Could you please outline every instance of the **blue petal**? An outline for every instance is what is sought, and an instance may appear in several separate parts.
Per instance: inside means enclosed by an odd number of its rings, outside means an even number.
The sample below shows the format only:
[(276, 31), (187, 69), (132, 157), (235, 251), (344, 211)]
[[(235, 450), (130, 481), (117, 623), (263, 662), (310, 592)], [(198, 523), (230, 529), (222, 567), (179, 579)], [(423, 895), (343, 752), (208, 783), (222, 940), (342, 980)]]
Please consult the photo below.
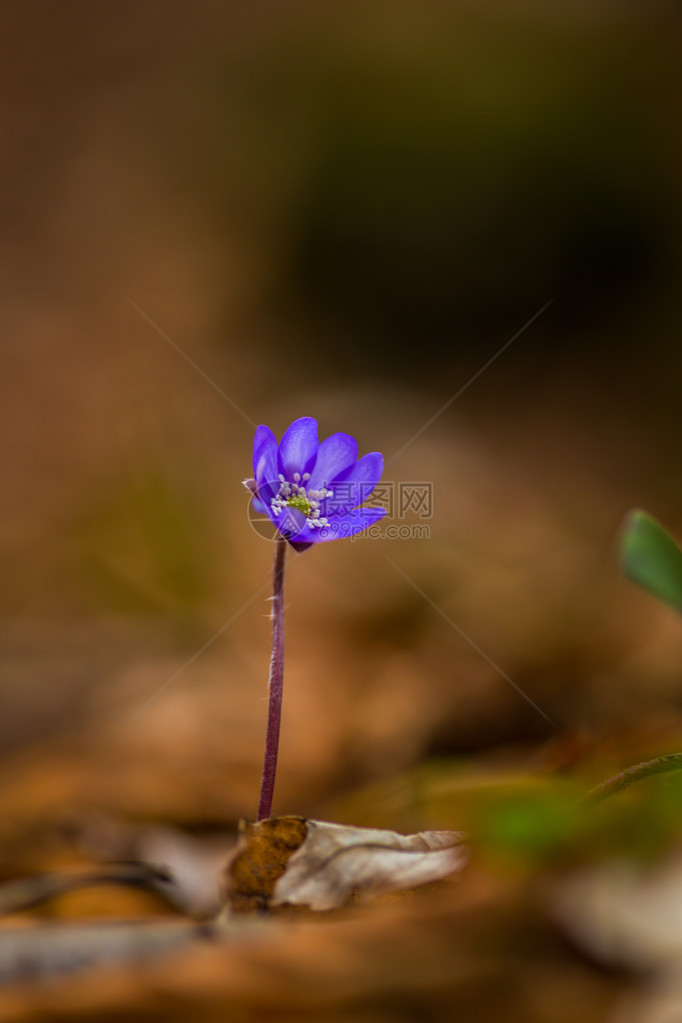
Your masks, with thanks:
[(313, 542), (306, 542), (299, 540), (288, 540), (288, 542), (293, 549), (298, 553), (302, 553), (306, 550), (313, 546)]
[(292, 507), (288, 507), (283, 510), (279, 516), (275, 517), (271, 514), (270, 516), (282, 536), (291, 541), (299, 538), (307, 541), (309, 538), (308, 534), (313, 531), (307, 525), (307, 516), (300, 510)]
[(262, 500), (261, 500), (256, 497), (252, 498), (252, 506), (253, 510), (260, 514), (268, 514), (268, 506), (264, 504)]
[(366, 501), (375, 488), (381, 477), (384, 465), (383, 456), (376, 451), (365, 456), (338, 474), (330, 483), (330, 488), (335, 494), (322, 505), (322, 513), (327, 516), (335, 511), (342, 512), (351, 510)]
[(328, 484), (344, 470), (349, 468), (356, 461), (358, 449), (357, 443), (352, 436), (342, 433), (336, 433), (329, 437), (320, 444), (316, 462), (308, 485), (308, 489), (318, 489)]
[(277, 460), (277, 441), (269, 428), (260, 426), (257, 430), (254, 445), (254, 474), (258, 490), (258, 496), (267, 506), (279, 490)]
[(330, 517), (328, 526), (318, 529), (309, 530), (306, 540), (315, 543), (326, 542), (337, 539), (347, 538), (361, 532), (378, 521), (386, 515), (386, 509), (380, 508), (359, 508), (345, 514)]
[[(274, 434), (270, 428), (261, 424), (256, 429), (253, 446), (253, 471), (254, 477), (258, 482), (258, 464), (266, 450), (271, 450), (276, 452), (277, 446), (277, 442)], [(274, 477), (277, 478), (277, 473)]]
[(283, 436), (279, 446), (278, 457), (279, 470), (290, 482), (295, 472), (302, 474), (309, 471), (314, 461), (318, 446), (317, 421), (309, 417), (303, 417), (294, 421), (288, 428)]

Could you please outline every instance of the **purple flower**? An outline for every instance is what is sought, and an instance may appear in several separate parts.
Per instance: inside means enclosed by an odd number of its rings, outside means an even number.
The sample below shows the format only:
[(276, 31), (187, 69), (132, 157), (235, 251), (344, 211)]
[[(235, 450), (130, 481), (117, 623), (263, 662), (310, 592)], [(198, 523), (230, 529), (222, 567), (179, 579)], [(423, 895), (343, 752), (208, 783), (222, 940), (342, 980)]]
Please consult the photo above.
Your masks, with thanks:
[(320, 443), (317, 436), (318, 421), (307, 416), (294, 421), (285, 432), (279, 445), (272, 431), (266, 426), (259, 426), (255, 432), (253, 455), (254, 480), (246, 482), (253, 495), (253, 507), (261, 514), (266, 514), (283, 537), (298, 550), (303, 550), (315, 543), (353, 536), (385, 516), (385, 508), (360, 508), (373, 491), (383, 472), (383, 456), (375, 451), (357, 460), (358, 447), (354, 438), (347, 434), (337, 432)]

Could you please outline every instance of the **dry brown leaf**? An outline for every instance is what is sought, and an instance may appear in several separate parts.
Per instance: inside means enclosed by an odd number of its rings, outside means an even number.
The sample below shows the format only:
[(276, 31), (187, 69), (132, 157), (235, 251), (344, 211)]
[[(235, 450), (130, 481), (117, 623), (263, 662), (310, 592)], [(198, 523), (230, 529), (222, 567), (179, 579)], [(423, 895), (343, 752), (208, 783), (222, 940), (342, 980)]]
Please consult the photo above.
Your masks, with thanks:
[(350, 827), (326, 822), (308, 821), (306, 839), (289, 861), (285, 871), (275, 885), (272, 905), (305, 905), (316, 910), (328, 910), (342, 906), (355, 891), (363, 900), (390, 892), (411, 888), (441, 879), (462, 868), (468, 859), (462, 833), (446, 831), (423, 832), (407, 836), (387, 830)]
[(96, 870), (85, 870), (36, 875), (0, 885), (0, 917), (21, 912), (68, 893), (99, 886), (131, 886), (149, 889), (172, 901), (172, 879), (163, 868), (144, 863), (114, 864)]
[(226, 866), (226, 888), (230, 909), (239, 912), (262, 911), (270, 906), (276, 882), (283, 874), (289, 860), (305, 839), (307, 831), (306, 821), (300, 817), (291, 816), (267, 819), (256, 823), (244, 822), (240, 824), (240, 839)]
[(574, 942), (600, 964), (615, 970), (625, 970), (644, 981), (624, 992), (620, 1002), (617, 1019), (623, 1023), (673, 1023), (682, 1017), (682, 860), (678, 851), (666, 859), (640, 863), (624, 859), (608, 861), (561, 878), (553, 894), (553, 910), (562, 928)]
[(49, 978), (112, 964), (138, 964), (184, 946), (214, 937), (211, 925), (171, 921), (145, 923), (120, 921), (116, 923), (106, 921), (98, 923), (74, 924), (51, 924), (0, 930), (0, 984)]
[(282, 817), (246, 825), (242, 839), (227, 868), (228, 900), (236, 911), (288, 905), (303, 906), (322, 911), (341, 907), (355, 894), (364, 899), (437, 881), (461, 869), (468, 859), (462, 832), (432, 831), (405, 836), (392, 831), (354, 827), (293, 817)]

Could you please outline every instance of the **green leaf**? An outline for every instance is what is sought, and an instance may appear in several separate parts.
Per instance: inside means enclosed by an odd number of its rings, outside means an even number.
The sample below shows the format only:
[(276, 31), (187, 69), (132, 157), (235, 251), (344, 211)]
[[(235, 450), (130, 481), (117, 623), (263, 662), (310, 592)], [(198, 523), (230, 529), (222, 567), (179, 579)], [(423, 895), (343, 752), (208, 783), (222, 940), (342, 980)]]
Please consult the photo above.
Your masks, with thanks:
[(641, 510), (633, 510), (626, 519), (620, 541), (620, 564), (623, 572), (629, 579), (652, 593), (661, 600), (682, 614), (682, 552), (675, 542), (657, 521)]

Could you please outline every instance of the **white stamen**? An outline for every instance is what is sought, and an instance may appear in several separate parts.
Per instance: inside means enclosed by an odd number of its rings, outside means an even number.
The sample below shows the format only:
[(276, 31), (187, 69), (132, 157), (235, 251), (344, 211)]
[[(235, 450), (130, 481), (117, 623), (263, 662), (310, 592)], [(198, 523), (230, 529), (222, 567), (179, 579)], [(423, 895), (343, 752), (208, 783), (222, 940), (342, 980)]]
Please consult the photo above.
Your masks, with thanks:
[[(308, 511), (294, 505), (294, 509), (304, 513), (309, 529), (328, 527), (329, 523), (328, 519), (322, 516), (319, 506), (320, 500), (324, 500), (331, 493), (324, 488), (306, 493), (306, 488), (295, 482), (288, 482), (281, 473), (279, 477), (280, 483), (278, 494), (271, 500), (271, 510), (277, 518), (291, 506), (294, 499), (304, 500), (308, 506)], [(304, 474), (303, 479), (309, 478), (310, 474)], [(294, 478), (301, 478), (299, 474), (294, 474)]]

